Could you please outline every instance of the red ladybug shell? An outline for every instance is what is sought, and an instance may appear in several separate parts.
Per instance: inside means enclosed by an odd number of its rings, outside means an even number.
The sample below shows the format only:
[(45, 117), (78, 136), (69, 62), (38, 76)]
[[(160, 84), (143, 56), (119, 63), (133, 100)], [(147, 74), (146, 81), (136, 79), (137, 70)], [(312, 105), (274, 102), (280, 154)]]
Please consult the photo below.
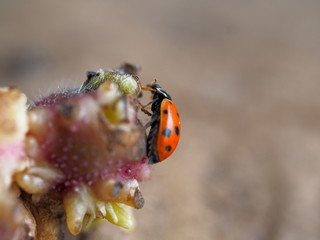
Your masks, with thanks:
[(159, 84), (154, 84), (150, 86), (154, 91), (152, 89), (153, 97), (153, 102), (151, 107), (152, 115), (150, 122), (151, 127), (148, 135), (147, 142), (147, 153), (149, 160), (149, 164), (154, 164), (162, 161), (169, 157), (173, 153), (176, 148), (180, 138), (180, 119), (178, 111), (176, 106), (172, 101), (171, 97)]
[(160, 110), (160, 121), (158, 130), (157, 141), (157, 149), (159, 160), (162, 161), (169, 157), (173, 153), (177, 146), (180, 138), (180, 119), (177, 107), (175, 105), (171, 100), (167, 99), (163, 99), (161, 103)]

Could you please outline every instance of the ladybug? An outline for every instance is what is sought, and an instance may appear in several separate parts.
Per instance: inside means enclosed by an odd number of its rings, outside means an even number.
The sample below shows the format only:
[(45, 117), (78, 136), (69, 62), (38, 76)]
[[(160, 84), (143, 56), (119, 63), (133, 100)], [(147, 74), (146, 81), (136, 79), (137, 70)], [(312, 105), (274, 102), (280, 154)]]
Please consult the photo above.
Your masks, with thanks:
[(150, 122), (151, 127), (147, 139), (147, 153), (149, 160), (149, 164), (154, 164), (162, 161), (169, 157), (173, 153), (177, 146), (180, 138), (180, 119), (177, 107), (173, 102), (171, 96), (158, 84), (154, 83), (148, 88), (142, 88), (146, 90), (152, 91), (153, 97), (151, 108), (152, 114)]

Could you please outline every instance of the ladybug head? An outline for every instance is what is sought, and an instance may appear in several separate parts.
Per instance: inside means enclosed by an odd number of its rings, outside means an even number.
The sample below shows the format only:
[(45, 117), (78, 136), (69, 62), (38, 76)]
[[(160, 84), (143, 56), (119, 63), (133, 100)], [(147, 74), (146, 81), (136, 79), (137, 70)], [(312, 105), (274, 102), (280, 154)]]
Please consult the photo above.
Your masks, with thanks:
[(154, 99), (166, 99), (164, 98), (171, 100), (172, 100), (171, 96), (158, 84), (155, 83), (150, 86), (152, 89), (157, 90), (154, 93)]

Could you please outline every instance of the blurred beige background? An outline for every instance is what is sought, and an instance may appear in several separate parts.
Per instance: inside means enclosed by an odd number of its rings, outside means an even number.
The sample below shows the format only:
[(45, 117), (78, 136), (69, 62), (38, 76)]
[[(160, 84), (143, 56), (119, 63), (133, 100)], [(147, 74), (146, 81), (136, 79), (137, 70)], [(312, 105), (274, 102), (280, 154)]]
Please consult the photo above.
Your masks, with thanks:
[(160, 1), (64, 1), (4, 1), (0, 1), (0, 85), (15, 85), (33, 99), (62, 87), (78, 87), (85, 79), (86, 71), (114, 67), (125, 61), (142, 64), (141, 80), (145, 83), (152, 82), (156, 78), (163, 87), (170, 92), (179, 108), (182, 121), (182, 140), (176, 152), (165, 162), (154, 166), (152, 180), (141, 185), (146, 202), (145, 207), (137, 212), (137, 230), (129, 234), (110, 224), (106, 223), (93, 230), (94, 239), (185, 240), (201, 239), (253, 240), (320, 239), (320, 66), (320, 1), (281, 0), (257, 1), (253, 0), (201, 1), (166, 0)]

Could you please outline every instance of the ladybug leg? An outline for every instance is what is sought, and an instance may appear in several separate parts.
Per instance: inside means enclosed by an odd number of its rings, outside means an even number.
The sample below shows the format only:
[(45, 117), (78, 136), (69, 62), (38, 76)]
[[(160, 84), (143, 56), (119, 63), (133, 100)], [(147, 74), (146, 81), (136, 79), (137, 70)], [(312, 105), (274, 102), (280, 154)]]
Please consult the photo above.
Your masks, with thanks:
[(147, 115), (150, 116), (152, 116), (152, 113), (147, 110), (143, 108), (141, 108), (141, 111)]
[(144, 131), (145, 130), (149, 127), (151, 126), (151, 120), (147, 122), (143, 127)]
[(144, 131), (145, 130), (157, 121), (158, 121), (158, 118), (156, 117), (152, 117), (151, 120), (148, 121), (143, 127)]
[(153, 100), (148, 103), (149, 104), (144, 105), (139, 102), (139, 106), (142, 108), (145, 108), (151, 105), (156, 101), (154, 100)]
[(152, 105), (155, 101), (154, 99), (152, 102), (151, 100), (148, 104), (144, 105), (140, 103), (142, 102), (138, 101), (138, 103), (140, 108), (142, 112), (143, 112), (149, 116), (152, 116), (152, 113), (146, 109), (148, 106)]

